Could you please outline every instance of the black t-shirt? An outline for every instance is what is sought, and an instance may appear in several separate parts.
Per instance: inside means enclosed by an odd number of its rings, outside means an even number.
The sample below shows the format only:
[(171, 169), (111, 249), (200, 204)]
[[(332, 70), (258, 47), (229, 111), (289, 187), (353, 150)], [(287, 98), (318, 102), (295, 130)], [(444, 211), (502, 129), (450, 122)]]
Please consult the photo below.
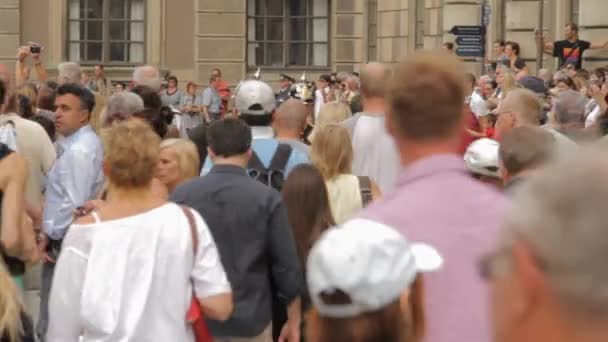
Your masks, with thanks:
[(515, 61), (513, 64), (510, 60), (506, 60), (506, 62), (509, 68), (515, 67), (516, 68), (520, 70), (524, 69), (526, 66), (526, 64), (524, 60), (519, 57), (518, 56), (515, 60)]
[(582, 59), (584, 51), (590, 48), (590, 42), (582, 40), (578, 40), (575, 42), (571, 42), (568, 40), (562, 40), (554, 42), (554, 47), (553, 56), (558, 58), (560, 67), (568, 63), (576, 66), (576, 69), (582, 69)]

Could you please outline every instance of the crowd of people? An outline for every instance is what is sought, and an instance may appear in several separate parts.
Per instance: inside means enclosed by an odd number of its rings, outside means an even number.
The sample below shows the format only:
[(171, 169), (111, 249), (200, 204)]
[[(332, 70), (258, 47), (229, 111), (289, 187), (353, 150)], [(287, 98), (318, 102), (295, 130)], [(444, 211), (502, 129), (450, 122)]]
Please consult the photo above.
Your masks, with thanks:
[[(231, 89), (218, 68), (211, 71), (208, 86), (200, 94), (192, 81), (182, 91), (175, 76), (162, 77), (155, 65), (135, 67), (130, 83), (113, 86), (100, 64), (92, 77), (85, 76), (78, 63), (60, 63), (57, 78), (51, 79), (39, 56), (44, 49), (19, 48), (15, 75), (0, 67), (0, 188), (1, 194), (0, 341), (184, 341), (269, 342), (568, 341), (608, 341), (603, 258), (608, 250), (602, 206), (608, 199), (608, 159), (603, 152), (608, 118), (608, 68), (586, 71), (581, 65), (583, 49), (602, 46), (577, 40), (577, 26), (569, 24), (565, 31), (571, 50), (565, 51), (563, 42), (540, 43), (560, 60), (560, 67), (552, 76), (546, 69), (533, 76), (519, 55), (519, 43), (496, 42), (503, 54), (489, 73), (478, 78), (465, 72), (461, 60), (443, 51), (416, 51), (394, 67), (377, 63), (364, 64), (357, 73), (324, 74), (313, 82), (283, 74), (276, 94), (260, 72)], [(40, 315), (35, 325), (22, 299), (25, 271), (40, 262)], [(30, 82), (30, 59), (38, 80)]]

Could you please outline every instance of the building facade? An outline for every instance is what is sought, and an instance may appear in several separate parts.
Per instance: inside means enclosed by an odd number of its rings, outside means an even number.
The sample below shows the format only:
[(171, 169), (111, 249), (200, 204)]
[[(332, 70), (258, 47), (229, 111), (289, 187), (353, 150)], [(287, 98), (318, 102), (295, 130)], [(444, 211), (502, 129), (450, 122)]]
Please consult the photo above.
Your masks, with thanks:
[[(220, 67), (231, 85), (262, 67), (263, 78), (273, 84), (283, 72), (298, 78), (305, 71), (309, 80), (332, 71), (356, 71), (362, 64), (372, 61), (395, 63), (410, 51), (419, 48), (438, 48), (443, 42), (455, 40), (448, 32), (454, 25), (479, 25), (481, 21), (481, 7), (483, 0), (0, 0), (0, 62), (13, 66), (17, 49), (22, 44), (35, 41), (44, 47), (44, 62), (52, 73), (60, 61), (70, 60), (79, 62), (86, 69), (99, 62), (105, 64), (107, 74), (113, 79), (129, 79), (133, 66), (145, 63), (155, 65), (179, 78), (182, 85), (191, 80), (206, 85), (211, 68)], [(532, 70), (536, 69), (536, 50), (533, 31), (539, 27), (539, 0), (484, 0), (491, 8), (487, 39), (487, 51), (492, 53), (492, 42), (500, 38), (520, 42), (523, 56)], [(561, 39), (564, 25), (570, 21), (579, 23), (581, 39), (600, 40), (608, 35), (607, 0), (544, 0), (544, 28), (551, 38)], [(608, 64), (608, 51), (590, 52), (585, 55), (587, 68)], [(480, 72), (480, 60), (465, 60), (470, 71)], [(553, 58), (544, 55), (544, 66), (554, 67)]]

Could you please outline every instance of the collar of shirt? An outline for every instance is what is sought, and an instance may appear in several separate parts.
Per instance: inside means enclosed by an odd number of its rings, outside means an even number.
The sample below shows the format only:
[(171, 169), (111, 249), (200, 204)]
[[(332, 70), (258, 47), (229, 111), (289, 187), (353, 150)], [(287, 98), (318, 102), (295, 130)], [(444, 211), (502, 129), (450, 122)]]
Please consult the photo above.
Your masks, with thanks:
[(211, 173), (226, 173), (238, 175), (246, 175), (246, 173), (245, 169), (241, 167), (236, 165), (222, 164), (215, 164), (212, 168), (210, 172)]
[(62, 141), (58, 143), (57, 148), (58, 146), (58, 151), (64, 152), (65, 151), (73, 144), (79, 140), (79, 138), (85, 134), (90, 133), (94, 133), (90, 125), (88, 124), (79, 129), (75, 132), (69, 136), (65, 137)]
[(467, 170), (463, 160), (459, 155), (453, 154), (441, 154), (423, 158), (404, 168), (399, 177), (398, 176), (397, 186), (400, 187), (416, 180), (436, 174), (457, 172), (467, 174)]
[(252, 138), (255, 139), (270, 139), (274, 138), (274, 130), (269, 126), (252, 126), (251, 128), (252, 134)]

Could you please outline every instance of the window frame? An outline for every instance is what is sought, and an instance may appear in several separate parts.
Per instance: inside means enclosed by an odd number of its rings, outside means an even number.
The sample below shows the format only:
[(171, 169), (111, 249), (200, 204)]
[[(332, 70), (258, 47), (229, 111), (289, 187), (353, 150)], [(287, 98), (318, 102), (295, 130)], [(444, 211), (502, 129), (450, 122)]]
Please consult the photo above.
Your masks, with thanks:
[[(94, 19), (84, 18), (72, 19), (70, 16), (70, 4), (71, 0), (66, 0), (67, 6), (67, 13), (65, 23), (66, 35), (64, 54), (69, 60), (71, 44), (81, 44), (102, 43), (101, 56), (101, 60), (89, 60), (81, 59), (78, 63), (82, 66), (92, 66), (100, 64), (111, 67), (129, 67), (144, 64), (147, 60), (148, 15), (148, 4), (146, 0), (142, 0), (144, 16), (142, 20), (138, 19), (131, 19), (128, 17), (115, 19), (110, 18), (111, 0), (102, 0), (102, 15), (100, 19)], [(138, 62), (124, 61), (110, 61), (111, 43), (116, 43), (127, 44), (134, 43), (141, 44), (143, 52), (142, 61)], [(126, 39), (120, 40), (111, 40), (110, 22), (121, 22), (128, 26), (132, 23), (141, 23), (143, 27), (143, 40), (139, 41)], [(91, 40), (86, 37), (76, 40), (70, 38), (70, 24), (73, 22), (81, 23), (96, 22), (102, 22), (102, 35), (101, 40)], [(88, 2), (93, 0), (79, 0), (79, 11), (83, 3), (88, 8)], [(85, 24), (85, 37), (89, 26)], [(123, 3), (126, 7), (127, 2)]]
[[(302, 70), (323, 71), (331, 69), (331, 38), (332, 31), (331, 10), (332, 0), (327, 0), (326, 16), (314, 16), (307, 6), (307, 15), (299, 15), (293, 16), (290, 14), (291, 4), (291, 0), (283, 0), (283, 12), (282, 16), (263, 14), (265, 15), (250, 15), (250, 12), (256, 12), (250, 10), (250, 2), (246, 0), (246, 22), (245, 43), (246, 47), (245, 62), (247, 70), (254, 70), (261, 66), (267, 70)], [(260, 64), (257, 60), (255, 65), (249, 65), (249, 46), (255, 43), (259, 43), (263, 44), (272, 43), (281, 44), (283, 48), (282, 57), (283, 61), (282, 65)], [(292, 40), (290, 21), (294, 19), (305, 19), (307, 22), (306, 30), (312, 32), (312, 23), (316, 20), (322, 19), (327, 21), (327, 40), (316, 42), (307, 36), (307, 40)], [(307, 63), (312, 62), (311, 47), (313, 50), (315, 44), (327, 46), (326, 66), (317, 66), (309, 64), (303, 65), (290, 65), (289, 60), (290, 56), (289, 51), (290, 44), (306, 44), (306, 55)], [(281, 41), (271, 41), (267, 40), (267, 18), (281, 18), (283, 22), (283, 37)], [(264, 27), (263, 40), (249, 40), (249, 21), (253, 19), (254, 23), (259, 19), (264, 19)], [(315, 0), (296, 0), (299, 1), (306, 1), (308, 6)], [(266, 51), (264, 51), (264, 59), (267, 59)]]

